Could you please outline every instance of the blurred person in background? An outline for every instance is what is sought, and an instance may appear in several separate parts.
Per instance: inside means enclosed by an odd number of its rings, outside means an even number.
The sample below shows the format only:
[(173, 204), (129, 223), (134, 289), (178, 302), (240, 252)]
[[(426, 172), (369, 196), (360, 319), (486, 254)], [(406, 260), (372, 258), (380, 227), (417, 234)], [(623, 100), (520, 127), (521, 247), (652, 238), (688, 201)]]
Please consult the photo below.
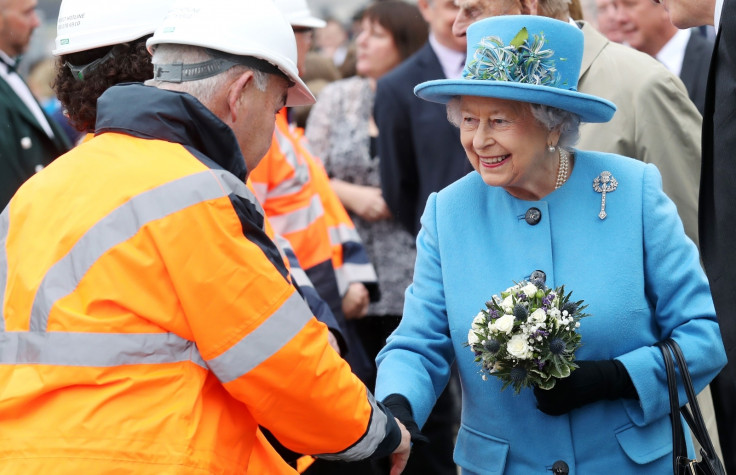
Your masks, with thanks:
[[(381, 184), (383, 198), (395, 220), (402, 224), (407, 231), (416, 236), (419, 229), (419, 220), (430, 193), (441, 189), (472, 170), (460, 143), (458, 130), (446, 121), (446, 111), (441, 105), (422, 101), (413, 94), (415, 85), (427, 80), (459, 77), (465, 62), (466, 38), (453, 36), (452, 26), (458, 11), (455, 0), (418, 0), (417, 4), (430, 30), (428, 41), (413, 55), (378, 80), (373, 114), (379, 133), (377, 141)], [(459, 420), (460, 389), (457, 377), (453, 376), (434, 408), (422, 431), (430, 440), (429, 444), (415, 448), (415, 455), (409, 463), (406, 473), (455, 475), (457, 469), (451, 457)]]
[(18, 73), (16, 69), (18, 59), (28, 48), (33, 31), (40, 26), (40, 21), (36, 12), (38, 0), (0, 0), (0, 125), (0, 205), (0, 209), (4, 208), (20, 185), (70, 148), (70, 143), (64, 131), (43, 109), (24, 80)]
[(371, 304), (365, 317), (356, 321), (358, 332), (372, 360), (385, 343), (385, 339), (398, 323), (403, 307), (403, 293), (411, 282), (415, 253), (414, 238), (392, 216), (382, 196), (376, 141), (379, 133), (372, 115), (376, 81), (416, 51), (427, 41), (428, 28), (417, 7), (399, 0), (389, 0), (373, 4), (364, 11), (361, 34), (357, 37), (357, 76), (337, 81), (326, 86), (313, 108), (307, 123), (306, 134), (311, 150), (320, 157), (330, 178), (330, 183), (345, 207), (349, 211), (379, 277), (382, 299)]
[(594, 0), (596, 8), (596, 21), (597, 29), (608, 39), (613, 42), (620, 43), (624, 42), (624, 37), (617, 19), (617, 0)]
[(736, 288), (736, 253), (731, 245), (736, 231), (736, 193), (734, 187), (736, 176), (733, 164), (736, 147), (736, 128), (733, 123), (736, 112), (736, 60), (736, 0), (706, 0), (695, 2), (688, 0), (667, 0), (662, 2), (673, 24), (681, 29), (712, 25), (717, 33), (709, 70), (703, 119), (702, 175), (699, 202), (699, 229), (702, 238), (701, 251), (703, 261), (710, 284), (729, 362), (711, 385), (720, 440), (724, 451), (724, 464), (728, 473), (736, 473), (736, 392)]
[(328, 58), (339, 68), (344, 62), (347, 56), (350, 42), (350, 38), (347, 31), (339, 20), (332, 18), (325, 19), (325, 26), (316, 30), (314, 34), (315, 48), (319, 53)]
[(690, 98), (695, 104), (701, 114), (704, 110), (707, 75), (714, 42), (695, 29), (680, 30), (672, 24), (664, 7), (649, 0), (616, 0), (616, 18), (625, 42), (633, 48), (648, 54), (658, 60), (674, 74), (680, 77), (687, 89)]

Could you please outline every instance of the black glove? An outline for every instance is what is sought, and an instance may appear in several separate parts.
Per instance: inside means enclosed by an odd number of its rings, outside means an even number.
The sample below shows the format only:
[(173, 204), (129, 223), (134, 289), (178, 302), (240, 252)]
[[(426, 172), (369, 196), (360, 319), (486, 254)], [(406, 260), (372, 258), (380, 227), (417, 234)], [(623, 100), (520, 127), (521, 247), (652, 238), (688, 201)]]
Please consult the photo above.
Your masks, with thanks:
[(537, 401), (537, 409), (549, 415), (560, 415), (565, 414), (574, 409), (590, 403), (605, 399), (613, 400), (623, 398), (638, 399), (638, 395), (631, 379), (623, 364), (616, 360), (604, 360), (600, 361), (580, 361), (576, 362), (579, 367), (571, 372), (570, 377), (559, 379), (551, 390), (542, 390), (535, 386), (533, 390)]
[(428, 443), (429, 439), (424, 435), (421, 432), (413, 417), (411, 407), (408, 400), (403, 396), (399, 394), (391, 394), (385, 398), (382, 402), (391, 412), (405, 427), (410, 434), (412, 443)]

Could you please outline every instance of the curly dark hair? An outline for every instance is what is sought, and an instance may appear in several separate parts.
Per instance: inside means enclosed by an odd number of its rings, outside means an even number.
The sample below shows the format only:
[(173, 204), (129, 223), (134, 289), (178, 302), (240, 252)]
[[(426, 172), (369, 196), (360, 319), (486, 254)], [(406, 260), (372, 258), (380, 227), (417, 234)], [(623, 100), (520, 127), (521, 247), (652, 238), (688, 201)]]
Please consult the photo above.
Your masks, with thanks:
[(115, 45), (108, 46), (64, 55), (58, 59), (56, 67), (56, 76), (52, 86), (63, 107), (66, 111), (73, 126), (81, 132), (93, 131), (96, 124), (97, 100), (105, 90), (114, 85), (125, 82), (141, 82), (153, 78), (153, 68), (150, 55), (146, 49), (145, 42), (151, 35), (147, 35), (131, 42), (122, 44), (117, 48), (121, 51), (112, 58), (99, 65), (95, 70), (88, 73), (83, 81), (77, 80), (65, 63), (79, 66), (87, 64), (106, 55)]

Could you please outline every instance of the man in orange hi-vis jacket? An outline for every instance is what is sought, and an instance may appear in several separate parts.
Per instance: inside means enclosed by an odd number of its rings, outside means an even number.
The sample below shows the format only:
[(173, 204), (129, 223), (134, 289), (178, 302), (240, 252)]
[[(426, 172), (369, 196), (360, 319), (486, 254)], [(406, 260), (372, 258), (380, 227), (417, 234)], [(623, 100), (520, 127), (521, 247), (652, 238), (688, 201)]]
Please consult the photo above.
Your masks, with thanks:
[(275, 473), (294, 473), (277, 456), (257, 427), (262, 424), (291, 451), (350, 461), (393, 454), (393, 473), (401, 472), (409, 453), (409, 434), (351, 373), (348, 366), (327, 343), (327, 328), (316, 321), (291, 284), (283, 260), (264, 231), (262, 210), (243, 182), (270, 145), (274, 114), (286, 104), (306, 104), (314, 99), (296, 72), (294, 39), (289, 26), (269, 1), (248, 2), (212, 1), (177, 3), (147, 45), (154, 51), (155, 79), (150, 85), (128, 84), (110, 87), (98, 100), (96, 137), (70, 151), (23, 185), (0, 216), (0, 467), (0, 473), (213, 473), (244, 473), (254, 453)]

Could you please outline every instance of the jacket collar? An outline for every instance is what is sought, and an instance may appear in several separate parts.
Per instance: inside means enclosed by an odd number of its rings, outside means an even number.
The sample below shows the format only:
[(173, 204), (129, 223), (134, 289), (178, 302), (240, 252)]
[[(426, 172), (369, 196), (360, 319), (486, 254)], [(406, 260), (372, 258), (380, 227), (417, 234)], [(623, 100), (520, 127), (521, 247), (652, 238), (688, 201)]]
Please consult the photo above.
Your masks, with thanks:
[(579, 78), (582, 78), (591, 66), (593, 62), (608, 44), (609, 40), (589, 24), (584, 21), (577, 21), (577, 23), (584, 35), (584, 48)]
[(194, 97), (186, 93), (164, 90), (137, 83), (128, 83), (110, 87), (98, 100), (95, 136), (107, 132), (116, 132), (142, 138), (164, 140), (194, 148), (242, 180), (246, 178), (247, 170), (236, 137), (230, 128)]

